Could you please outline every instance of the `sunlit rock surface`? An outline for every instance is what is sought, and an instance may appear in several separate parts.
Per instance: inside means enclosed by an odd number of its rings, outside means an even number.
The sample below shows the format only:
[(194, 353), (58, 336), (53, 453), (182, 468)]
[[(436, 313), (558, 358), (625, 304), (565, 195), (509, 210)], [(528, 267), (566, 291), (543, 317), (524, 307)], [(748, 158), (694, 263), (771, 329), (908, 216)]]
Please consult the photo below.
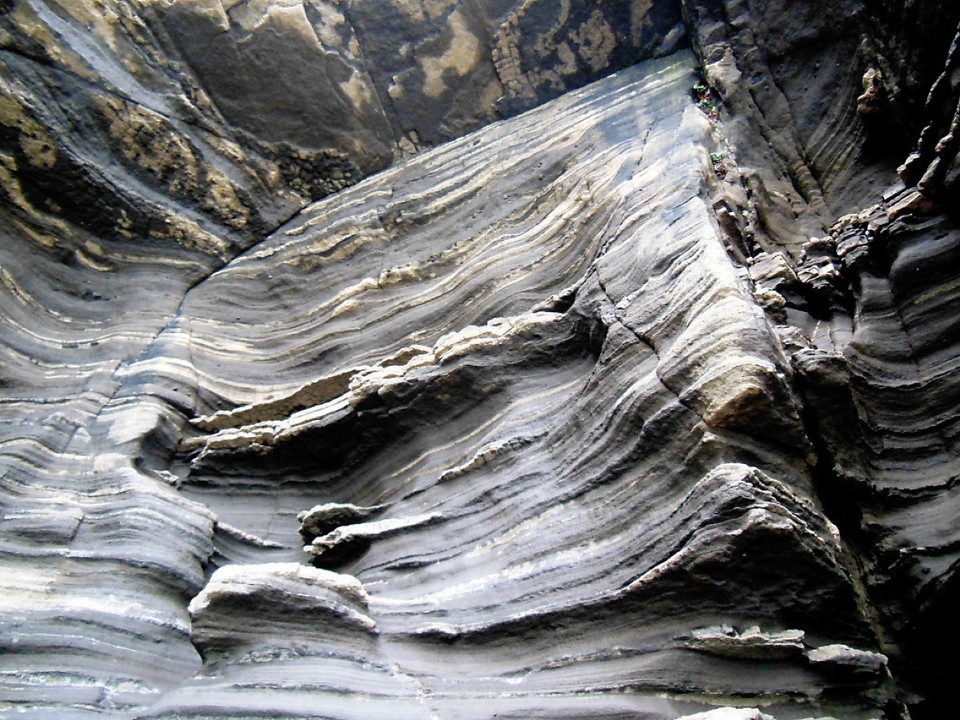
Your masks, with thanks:
[(960, 52), (950, 44), (960, 11), (861, 3), (603, 2), (285, 2), (0, 2), (0, 558), (0, 710), (19, 717), (321, 718), (946, 718), (957, 664), (957, 333), (956, 121)]

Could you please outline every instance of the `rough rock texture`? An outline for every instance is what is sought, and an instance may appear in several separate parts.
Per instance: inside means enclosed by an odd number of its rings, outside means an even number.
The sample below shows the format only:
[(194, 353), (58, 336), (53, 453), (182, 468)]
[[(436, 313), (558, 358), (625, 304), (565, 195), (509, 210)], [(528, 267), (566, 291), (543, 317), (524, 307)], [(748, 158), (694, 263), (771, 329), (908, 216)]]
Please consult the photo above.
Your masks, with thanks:
[(249, 244), (309, 201), (334, 192), (389, 164), (393, 158), (455, 137), (650, 56), (668, 54), (685, 43), (678, 4), (661, 0), (593, 3), (582, 0), (298, 0), (19, 0), (0, 4), (0, 72), (4, 89), (0, 107), (1, 188), (24, 213), (66, 220), (102, 238), (118, 236), (209, 244), (212, 255), (226, 259), (231, 243)]
[(958, 141), (960, 9), (931, 2), (348, 0), (217, 1), (0, 2), (0, 625), (0, 712), (18, 717), (329, 718), (645, 717), (708, 720), (950, 718), (960, 632), (958, 446)]
[(767, 311), (791, 359), (809, 438), (818, 449), (817, 492), (858, 558), (882, 642), (915, 717), (951, 717), (950, 683), (958, 672), (953, 653), (960, 627), (949, 609), (957, 605), (958, 532), (956, 490), (958, 472), (955, 421), (958, 388), (953, 370), (957, 355), (956, 288), (956, 132), (959, 6), (928, 3), (873, 2), (866, 5), (803, 3), (789, 25), (781, 14), (758, 15), (748, 3), (689, 4), (684, 13), (694, 21), (693, 41), (708, 80), (732, 112), (719, 134), (725, 172), (714, 201), (734, 255), (747, 263), (758, 300)]

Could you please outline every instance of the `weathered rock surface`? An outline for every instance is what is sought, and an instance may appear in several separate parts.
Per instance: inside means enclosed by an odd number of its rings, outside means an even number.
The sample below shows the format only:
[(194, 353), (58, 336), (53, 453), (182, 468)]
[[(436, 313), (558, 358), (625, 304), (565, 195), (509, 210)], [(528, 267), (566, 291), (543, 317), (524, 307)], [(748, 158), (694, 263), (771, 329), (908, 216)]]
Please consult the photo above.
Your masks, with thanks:
[[(108, 0), (104, 2), (17, 0), (0, 8), (2, 188), (21, 212), (54, 223), (61, 217), (103, 238), (130, 237), (200, 244), (209, 254), (224, 260), (234, 244), (248, 245), (309, 201), (340, 189), (389, 164), (393, 158), (454, 138), (502, 116), (509, 116), (646, 57), (668, 54), (683, 45), (685, 33), (677, 3), (660, 0), (635, 3), (520, 0), (239, 0)], [(97, 253), (55, 233), (64, 252)]]
[(231, 2), (0, 2), (0, 555), (0, 712), (18, 717), (333, 718), (641, 717), (670, 719), (947, 718), (958, 665), (958, 341), (957, 121), (957, 9), (932, 3), (579, 2), (299, 0)]

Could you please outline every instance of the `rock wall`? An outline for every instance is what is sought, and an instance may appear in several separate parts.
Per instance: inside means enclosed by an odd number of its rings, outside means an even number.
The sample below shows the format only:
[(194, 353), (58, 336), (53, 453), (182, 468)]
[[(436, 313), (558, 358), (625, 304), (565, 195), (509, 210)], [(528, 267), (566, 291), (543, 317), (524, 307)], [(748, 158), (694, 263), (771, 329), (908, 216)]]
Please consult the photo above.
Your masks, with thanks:
[(691, 4), (684, 7), (707, 80), (732, 113), (718, 134), (724, 177), (713, 197), (734, 255), (747, 264), (756, 292), (790, 356), (808, 435), (818, 450), (817, 491), (858, 559), (881, 639), (915, 717), (949, 717), (949, 685), (957, 670), (949, 651), (959, 627), (945, 607), (956, 604), (957, 528), (953, 486), (958, 470), (952, 418), (958, 392), (952, 369), (957, 352), (955, 314), (956, 192), (957, 35), (960, 7), (879, 2), (842, 4), (805, 3), (801, 10), (759, 13), (748, 3)]
[[(109, 0), (102, 2), (19, 0), (0, 9), (0, 38), (4, 83), (4, 185), (30, 212), (56, 215), (96, 234), (181, 239), (206, 231), (246, 246), (311, 201), (354, 183), (399, 157), (459, 136), (500, 117), (508, 116), (651, 55), (668, 54), (684, 43), (678, 5), (666, 1), (621, 3), (459, 0), (333, 1)], [(176, 210), (161, 206), (174, 200)]]
[(14, 0), (0, 3), (0, 555), (0, 708), (20, 717), (455, 717), (840, 718), (949, 718), (958, 634), (958, 333), (957, 124), (960, 9), (929, 3), (877, 2), (385, 0), (234, 2)]

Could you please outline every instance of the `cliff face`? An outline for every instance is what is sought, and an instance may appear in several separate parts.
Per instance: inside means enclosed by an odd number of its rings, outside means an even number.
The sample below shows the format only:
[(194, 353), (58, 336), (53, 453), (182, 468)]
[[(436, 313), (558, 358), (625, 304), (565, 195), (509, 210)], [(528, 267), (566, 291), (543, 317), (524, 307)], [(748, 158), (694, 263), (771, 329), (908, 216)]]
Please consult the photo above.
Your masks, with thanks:
[(429, 0), (235, 2), (14, 0), (0, 3), (0, 392), (3, 711), (31, 717), (352, 717), (948, 718), (958, 633), (960, 336), (957, 126), (960, 109), (959, 9), (935, 3)]

